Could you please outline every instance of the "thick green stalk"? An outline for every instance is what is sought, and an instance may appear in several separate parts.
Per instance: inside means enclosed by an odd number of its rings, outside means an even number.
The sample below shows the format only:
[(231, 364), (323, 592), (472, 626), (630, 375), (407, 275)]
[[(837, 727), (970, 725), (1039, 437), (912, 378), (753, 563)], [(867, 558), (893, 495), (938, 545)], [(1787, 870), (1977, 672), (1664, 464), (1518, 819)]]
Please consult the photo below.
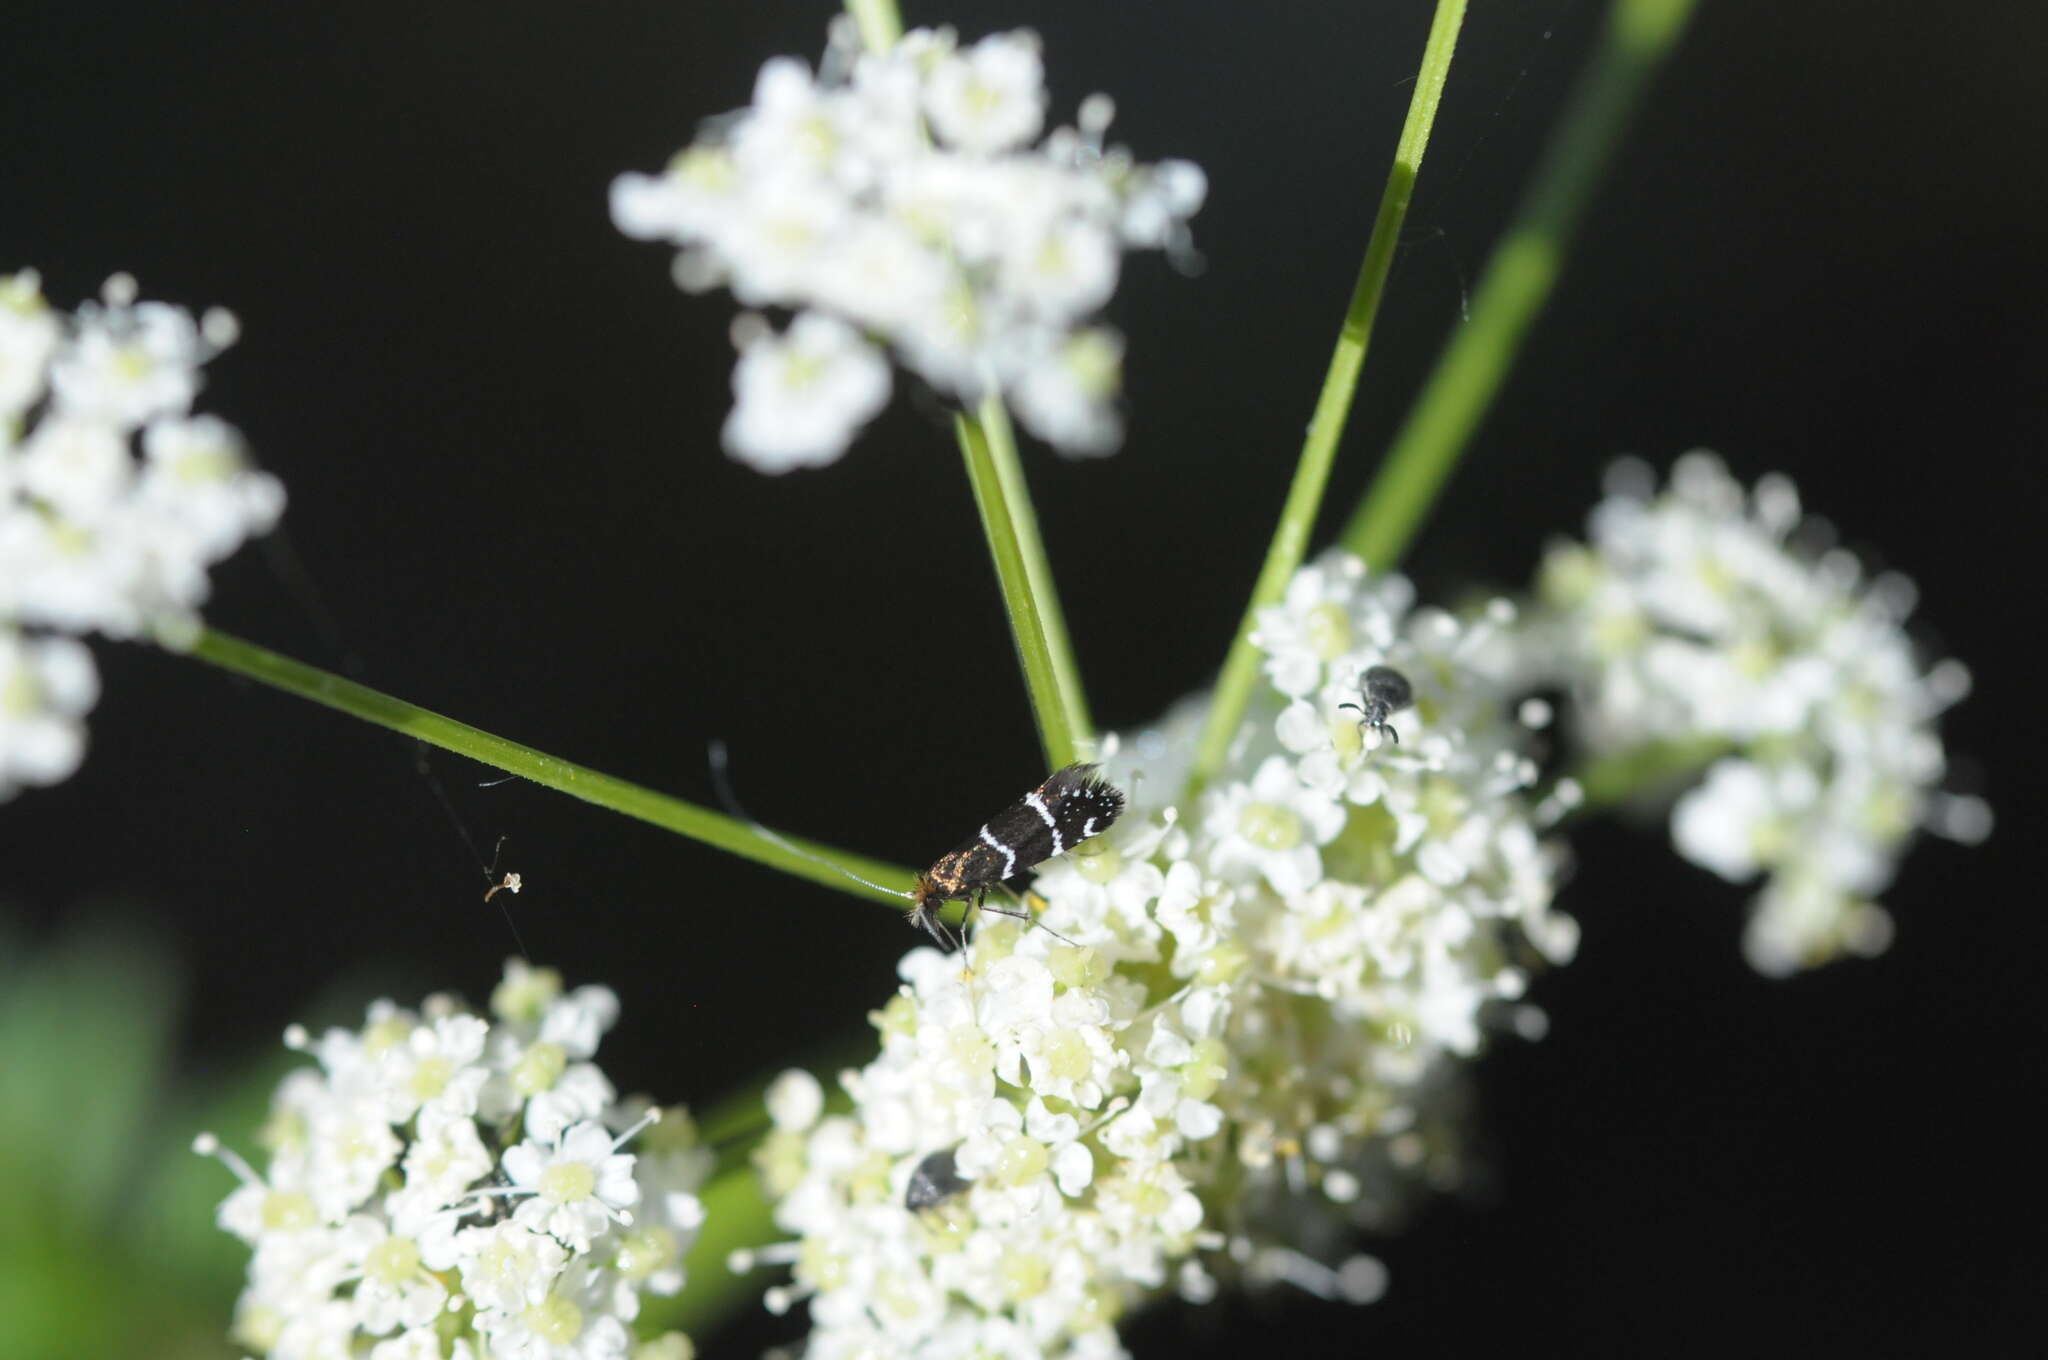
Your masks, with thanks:
[(902, 34), (902, 20), (895, 0), (846, 0), (845, 10), (854, 20), (864, 48), (871, 52), (885, 52), (896, 44)]
[(880, 884), (909, 883), (911, 872), (839, 849), (775, 833), (774, 840), (755, 825), (540, 752), (214, 630), (205, 629), (189, 653), (238, 674), (582, 799), (808, 880), (858, 896), (902, 906), (902, 898), (888, 888), (857, 884), (830, 866), (836, 864)]
[[(956, 430), (992, 555), (1046, 759), (1053, 769), (1093, 755), (1094, 733), (1064, 617), (1017, 450), (1014, 433), (1000, 396), (992, 392), (971, 416), (963, 412), (957, 419)], [(899, 39), (903, 26), (894, 0), (845, 0), (868, 51), (885, 51)]]
[(999, 397), (991, 394), (973, 417), (961, 412), (956, 418), (956, 432), (990, 549), (1048, 766), (1055, 769), (1093, 754), (1093, 728), (1060, 604), (1007, 414)]
[(1313, 415), (1283, 511), (1238, 630), (1222, 668), (1191, 768), (1190, 791), (1209, 780), (1220, 768), (1246, 709), (1257, 675), (1259, 654), (1251, 639), (1258, 611), (1279, 601), (1304, 556), (1349, 410), (1400, 232), (1440, 100), (1466, 7), (1465, 0), (1439, 0), (1425, 47), (1410, 104), (1363, 261)]
[(1598, 49), (1556, 128), (1509, 229), (1495, 249), (1472, 298), (1469, 318), (1456, 332), (1339, 541), (1378, 570), (1389, 568), (1400, 559), (1500, 386), (1529, 327), (1552, 290), (1583, 212), (1657, 66), (1679, 37), (1694, 0), (1616, 0)]
[(1633, 797), (1667, 791), (1696, 777), (1715, 761), (1737, 749), (1736, 744), (1722, 737), (1712, 736), (1651, 743), (1587, 760), (1570, 774), (1582, 793), (1575, 811), (1580, 814), (1605, 811)]
[(680, 1295), (646, 1300), (637, 1329), (643, 1334), (673, 1328), (694, 1334), (708, 1332), (751, 1300), (757, 1309), (763, 1286), (759, 1275), (730, 1271), (727, 1260), (735, 1250), (758, 1248), (777, 1238), (756, 1168), (749, 1164), (740, 1164), (718, 1174), (696, 1191), (705, 1211), (704, 1225), (685, 1256), (686, 1284)]

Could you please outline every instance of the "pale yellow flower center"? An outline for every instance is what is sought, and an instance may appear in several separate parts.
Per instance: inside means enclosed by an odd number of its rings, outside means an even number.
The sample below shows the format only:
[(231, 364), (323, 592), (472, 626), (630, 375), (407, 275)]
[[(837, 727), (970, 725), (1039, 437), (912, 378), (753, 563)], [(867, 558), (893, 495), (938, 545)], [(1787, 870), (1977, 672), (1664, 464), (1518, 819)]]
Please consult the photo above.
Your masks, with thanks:
[(364, 1275), (387, 1286), (395, 1288), (415, 1278), (420, 1268), (420, 1251), (415, 1242), (407, 1238), (390, 1237), (371, 1249), (364, 1258)]
[(1282, 805), (1266, 803), (1253, 803), (1246, 806), (1240, 816), (1239, 834), (1259, 848), (1271, 851), (1286, 851), (1302, 843), (1304, 829), (1301, 819), (1293, 810)]
[(528, 1049), (514, 1069), (512, 1075), (514, 1088), (521, 1096), (531, 1096), (551, 1089), (567, 1066), (567, 1055), (560, 1045), (544, 1041), (535, 1043)]
[(553, 1345), (567, 1345), (579, 1338), (583, 1325), (582, 1311), (571, 1300), (551, 1294), (547, 1299), (526, 1309), (521, 1315), (521, 1320), (535, 1336)]
[(539, 1178), (538, 1189), (542, 1196), (558, 1204), (576, 1203), (591, 1198), (597, 1180), (594, 1168), (582, 1162), (565, 1162), (547, 1168)]

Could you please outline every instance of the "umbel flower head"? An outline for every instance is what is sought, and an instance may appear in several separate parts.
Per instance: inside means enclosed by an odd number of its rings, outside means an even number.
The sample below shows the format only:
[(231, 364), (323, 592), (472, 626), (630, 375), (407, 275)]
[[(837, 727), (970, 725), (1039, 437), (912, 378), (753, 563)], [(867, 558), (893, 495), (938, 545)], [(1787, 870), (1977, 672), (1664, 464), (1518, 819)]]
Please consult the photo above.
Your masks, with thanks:
[[(872, 1063), (839, 1076), (853, 1108), (828, 1116), (815, 1081), (793, 1073), (770, 1106), (778, 1127), (759, 1155), (779, 1223), (795, 1240), (752, 1257), (793, 1266), (794, 1285), (771, 1292), (772, 1307), (809, 1299), (812, 1356), (1119, 1355), (1115, 1321), (1136, 1302), (1167, 1290), (1205, 1299), (1224, 1276), (1287, 1280), (1333, 1297), (1373, 1298), (1384, 1273), (1370, 1258), (1325, 1259), (1354, 1225), (1388, 1223), (1416, 1182), (1454, 1179), (1458, 1153), (1446, 1119), (1458, 1069), (1498, 1021), (1529, 1028), (1540, 1017), (1519, 1002), (1530, 967), (1571, 955), (1576, 931), (1550, 908), (1555, 866), (1525, 793), (1536, 777), (1492, 666), (1508, 615), (1499, 607), (1470, 618), (1412, 608), (1404, 580), (1369, 578), (1357, 560), (1336, 555), (1299, 574), (1285, 600), (1258, 621), (1269, 679), (1222, 775), (1187, 804), (1169, 803), (1198, 712), (1125, 739), (1112, 763), (1134, 806), (1109, 833), (1047, 866), (1035, 883), (1044, 931), (986, 916), (962, 955), (913, 948), (899, 966), (904, 985), (873, 1017), (882, 1045)], [(1372, 665), (1392, 665), (1415, 682), (1399, 743), (1370, 748), (1347, 704)]]
[(1020, 30), (961, 47), (951, 29), (910, 31), (888, 52), (861, 51), (851, 23), (836, 23), (819, 73), (788, 57), (762, 67), (750, 106), (715, 121), (658, 176), (623, 174), (612, 187), (612, 217), (626, 234), (681, 245), (675, 277), (688, 290), (727, 286), (743, 304), (795, 313), (784, 332), (753, 316), (734, 329), (740, 356), (724, 441), (731, 455), (769, 473), (833, 462), (889, 397), (887, 352), (933, 387), (967, 404), (1001, 393), (1033, 432), (1068, 454), (1107, 454), (1122, 441), (1117, 407), (1122, 338), (1093, 320), (1115, 290), (1122, 251), (1143, 248), (1187, 249), (1187, 222), (1206, 193), (1200, 169), (1182, 160), (1147, 166), (1102, 140), (1114, 110), (1106, 95), (1084, 100), (1076, 127), (1044, 132), (1047, 104), (1037, 36)]
[(283, 490), (276, 480), (251, 467), (238, 432), (218, 418), (190, 414), (202, 365), (234, 341), (236, 326), (230, 314), (216, 309), (196, 320), (182, 308), (136, 300), (136, 284), (124, 274), (109, 279), (99, 303), (86, 303), (72, 316), (54, 311), (42, 297), (37, 274), (0, 275), (0, 799), (22, 784), (49, 784), (69, 776), (84, 753), (83, 715), (97, 698), (97, 677), (88, 652), (54, 633), (98, 632), (117, 639), (151, 635), (174, 645), (194, 633), (211, 565), (272, 526), (283, 508)]
[[(261, 1174), (206, 1135), (198, 1149), (220, 1157), (243, 1182), (220, 1207), (219, 1222), (253, 1248), (249, 1282), (237, 1307), (236, 1341), (273, 1357), (368, 1356), (375, 1360), (425, 1360), (487, 1356), (502, 1360), (625, 1360), (642, 1294), (673, 1295), (684, 1283), (682, 1260), (704, 1217), (695, 1191), (711, 1167), (687, 1120), (620, 1100), (591, 1057), (619, 1007), (610, 990), (589, 986), (564, 995), (559, 975), (512, 960), (491, 1000), (491, 1020), (468, 1012), (450, 997), (432, 997), (416, 1013), (379, 1000), (360, 1031), (332, 1030), (316, 1039), (294, 1026), (286, 1042), (318, 1060), (285, 1078), (261, 1137), (271, 1159)], [(675, 1335), (666, 1354), (688, 1354), (687, 1340)]]
[(1562, 542), (1547, 554), (1524, 663), (1571, 690), (1591, 755), (1618, 755), (1662, 744), (1720, 753), (1700, 785), (1679, 799), (1672, 813), (1672, 836), (1681, 855), (1733, 881), (1766, 878), (1752, 909), (1743, 948), (1757, 970), (1778, 976), (1846, 953), (1875, 954), (1889, 944), (1892, 921), (1872, 897), (1890, 883), (1908, 841), (1923, 827), (1970, 842), (1989, 833), (1991, 814), (1982, 800), (1940, 792), (1946, 766), (1936, 716), (1968, 692), (1969, 672), (1955, 659), (1924, 666), (1903, 626), (1916, 598), (1911, 582), (1891, 572), (1870, 577), (1849, 551), (1800, 541), (1814, 538), (1790, 479), (1773, 474), (1747, 492), (1710, 453), (1680, 458), (1661, 493), (1642, 464), (1621, 463), (1609, 478), (1609, 495), (1591, 514), (1588, 543)]

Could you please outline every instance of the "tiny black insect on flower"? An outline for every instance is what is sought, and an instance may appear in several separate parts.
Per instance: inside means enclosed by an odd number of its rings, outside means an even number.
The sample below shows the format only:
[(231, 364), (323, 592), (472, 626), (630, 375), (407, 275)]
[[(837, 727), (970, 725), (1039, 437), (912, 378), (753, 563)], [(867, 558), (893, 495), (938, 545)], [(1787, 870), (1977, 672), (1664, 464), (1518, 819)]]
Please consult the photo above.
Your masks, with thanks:
[[(1015, 875), (1077, 845), (1111, 826), (1125, 807), (1123, 793), (1099, 777), (1097, 765), (1073, 764), (1056, 771), (1035, 789), (985, 823), (974, 838), (939, 859), (917, 879), (911, 898), (910, 924), (925, 930), (944, 946), (951, 943), (938, 919), (938, 909), (948, 901), (967, 901), (982, 909), (987, 893)], [(1025, 912), (990, 907), (1001, 914), (1031, 919)]]
[(1413, 700), (1412, 686), (1404, 674), (1388, 666), (1375, 664), (1365, 671), (1360, 681), (1363, 703), (1344, 703), (1337, 707), (1361, 712), (1360, 727), (1385, 735), (1399, 745), (1399, 734), (1387, 721), (1393, 714), (1407, 707)]
[(942, 1149), (924, 1157), (914, 1169), (906, 1187), (904, 1205), (908, 1210), (919, 1211), (936, 1205), (966, 1189), (970, 1183), (958, 1174), (953, 1149)]

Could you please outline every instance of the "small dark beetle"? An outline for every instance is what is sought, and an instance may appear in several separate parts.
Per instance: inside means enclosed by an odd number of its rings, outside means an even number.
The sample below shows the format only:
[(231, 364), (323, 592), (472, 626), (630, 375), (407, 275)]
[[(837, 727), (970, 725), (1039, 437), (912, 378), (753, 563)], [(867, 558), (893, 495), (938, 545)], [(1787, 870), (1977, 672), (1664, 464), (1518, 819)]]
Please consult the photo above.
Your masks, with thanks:
[(914, 1169), (907, 1185), (904, 1202), (906, 1209), (917, 1211), (936, 1205), (965, 1189), (970, 1183), (958, 1175), (952, 1149), (942, 1149), (924, 1157)]
[(1364, 672), (1360, 680), (1363, 703), (1346, 703), (1338, 705), (1339, 709), (1350, 709), (1360, 712), (1360, 727), (1383, 734), (1399, 745), (1399, 734), (1387, 721), (1393, 714), (1407, 707), (1413, 700), (1412, 688), (1406, 676), (1389, 666), (1373, 665)]

